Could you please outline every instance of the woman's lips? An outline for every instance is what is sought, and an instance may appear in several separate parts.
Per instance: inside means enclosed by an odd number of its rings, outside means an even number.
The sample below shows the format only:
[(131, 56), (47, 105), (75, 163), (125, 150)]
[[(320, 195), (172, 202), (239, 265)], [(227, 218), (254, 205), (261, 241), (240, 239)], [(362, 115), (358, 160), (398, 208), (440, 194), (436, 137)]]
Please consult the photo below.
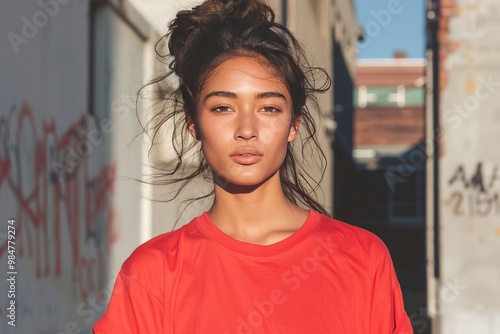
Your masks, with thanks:
[(261, 152), (254, 148), (238, 148), (238, 149), (231, 153), (230, 155), (233, 160), (238, 163), (244, 165), (249, 165), (254, 164), (261, 160), (263, 155)]

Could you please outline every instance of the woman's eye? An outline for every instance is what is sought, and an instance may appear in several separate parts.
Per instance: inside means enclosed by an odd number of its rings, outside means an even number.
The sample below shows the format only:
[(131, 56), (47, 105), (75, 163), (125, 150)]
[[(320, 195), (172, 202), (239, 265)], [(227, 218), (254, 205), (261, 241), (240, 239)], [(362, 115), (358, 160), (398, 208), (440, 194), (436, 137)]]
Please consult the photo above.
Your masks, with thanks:
[(226, 112), (230, 111), (230, 107), (229, 106), (221, 105), (222, 106), (217, 106), (211, 109), (214, 112)]
[(281, 111), (282, 110), (273, 106), (266, 106), (262, 108), (263, 111), (272, 113), (276, 113)]

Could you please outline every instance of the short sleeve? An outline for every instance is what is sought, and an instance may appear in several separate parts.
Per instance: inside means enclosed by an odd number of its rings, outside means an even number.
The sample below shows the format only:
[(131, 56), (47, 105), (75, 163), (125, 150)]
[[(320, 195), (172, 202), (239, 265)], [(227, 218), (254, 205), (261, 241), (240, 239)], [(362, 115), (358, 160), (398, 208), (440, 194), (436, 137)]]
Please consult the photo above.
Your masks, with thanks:
[(379, 303), (375, 308), (374, 312), (375, 318), (372, 323), (374, 327), (372, 333), (377, 334), (413, 334), (414, 332), (408, 316), (404, 308), (401, 289), (398, 287), (392, 288), (392, 293)]
[(162, 333), (163, 303), (147, 289), (133, 278), (120, 271), (116, 281), (110, 301), (106, 312), (93, 327), (93, 333), (97, 334), (118, 333), (128, 334), (139, 333)]
[(402, 292), (394, 268), (389, 252), (383, 242), (379, 239), (373, 245), (371, 257), (372, 264), (374, 305), (372, 313), (371, 326), (372, 327), (370, 333), (377, 334), (413, 334), (414, 332), (409, 318), (404, 308)]

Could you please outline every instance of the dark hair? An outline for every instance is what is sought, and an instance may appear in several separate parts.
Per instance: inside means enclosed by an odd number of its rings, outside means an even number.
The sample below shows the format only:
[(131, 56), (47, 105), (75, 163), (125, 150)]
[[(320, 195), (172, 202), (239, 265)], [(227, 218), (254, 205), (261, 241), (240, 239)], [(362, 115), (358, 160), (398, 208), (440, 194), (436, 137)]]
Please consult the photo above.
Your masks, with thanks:
[[(301, 204), (327, 215), (327, 210), (313, 197), (326, 168), (326, 159), (316, 139), (316, 126), (306, 102), (310, 99), (317, 108), (317, 103), (313, 93), (326, 91), (330, 88), (331, 79), (323, 69), (309, 66), (303, 50), (297, 40), (286, 27), (276, 22), (274, 12), (263, 0), (207, 0), (190, 10), (180, 11), (170, 24), (168, 33), (160, 39), (155, 48), (158, 59), (168, 64), (168, 71), (150, 83), (158, 88), (156, 92), (162, 103), (161, 111), (152, 117), (144, 129), (146, 133), (152, 132), (152, 150), (161, 127), (168, 123), (173, 125), (171, 142), (176, 157), (165, 163), (153, 163), (154, 172), (148, 184), (173, 186), (173, 194), (168, 200), (176, 198), (181, 190), (196, 176), (211, 177), (210, 169), (203, 155), (200, 145), (189, 137), (188, 126), (192, 121), (197, 126), (196, 104), (201, 88), (208, 77), (216, 67), (229, 58), (237, 56), (247, 56), (265, 60), (274, 70), (287, 87), (292, 98), (292, 120), (300, 117), (300, 135), (302, 139), (302, 145), (299, 151), (293, 149), (293, 144), (288, 144), (286, 156), (280, 170), (280, 176), (284, 195), (295, 204)], [(316, 156), (320, 171), (320, 180), (316, 180), (308, 171), (310, 167), (303, 166), (294, 154), (301, 154), (301, 160), (310, 162)], [(195, 164), (186, 163), (186, 158), (195, 152), (199, 159)], [(177, 87), (171, 88), (173, 73), (178, 77)], [(316, 87), (315, 75), (319, 74), (323, 80), (322, 84)], [(189, 202), (211, 196), (214, 191), (194, 199)], [(168, 52), (161, 52), (165, 45), (167, 40)]]

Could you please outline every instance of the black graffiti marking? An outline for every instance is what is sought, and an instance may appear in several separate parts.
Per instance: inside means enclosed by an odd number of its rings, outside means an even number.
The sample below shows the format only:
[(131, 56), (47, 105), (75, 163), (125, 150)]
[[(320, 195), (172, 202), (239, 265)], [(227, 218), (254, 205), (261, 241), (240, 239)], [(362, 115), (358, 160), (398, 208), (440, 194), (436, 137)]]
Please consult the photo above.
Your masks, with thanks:
[[(450, 180), (448, 185), (453, 185), (456, 181), (461, 181), (466, 189), (470, 188), (475, 189), (479, 188), (480, 192), (486, 192), (486, 189), (484, 185), (483, 179), (482, 162), (479, 162), (476, 167), (476, 171), (470, 180), (468, 182), (464, 166), (462, 165), (457, 168), (457, 170)], [(496, 176), (493, 173), (493, 178), (490, 184), (493, 185)], [(496, 174), (496, 168), (495, 171)]]
[(465, 193), (461, 191), (456, 191), (452, 193), (451, 198), (452, 211), (455, 216), (464, 216), (467, 214), (470, 216), (486, 217), (492, 215), (500, 215), (500, 196), (498, 192), (491, 195), (479, 192), (473, 193)]

